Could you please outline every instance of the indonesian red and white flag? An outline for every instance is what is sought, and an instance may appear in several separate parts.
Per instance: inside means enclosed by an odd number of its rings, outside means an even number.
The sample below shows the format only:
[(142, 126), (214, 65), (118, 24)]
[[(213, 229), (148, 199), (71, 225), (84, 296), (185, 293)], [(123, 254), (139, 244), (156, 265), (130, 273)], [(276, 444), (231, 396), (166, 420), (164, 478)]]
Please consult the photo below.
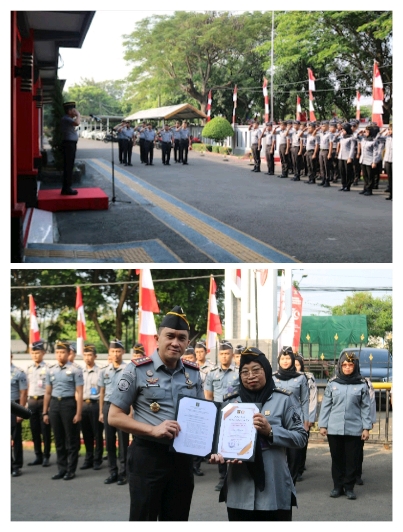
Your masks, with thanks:
[(236, 269), (236, 284), (239, 289), (241, 289), (241, 269)]
[(234, 88), (233, 99), (233, 103), (234, 101), (233, 108), (233, 114), (232, 123), (233, 127), (234, 127), (236, 119), (237, 98), (237, 86), (236, 84)]
[(216, 346), (217, 334), (222, 334), (222, 329), (218, 311), (216, 296), (217, 287), (215, 282), (213, 276), (211, 276), (210, 281), (209, 303), (208, 312), (208, 317), (207, 338), (206, 345), (208, 353), (209, 351)]
[(212, 100), (212, 96), (211, 89), (208, 94), (208, 99), (206, 108), (207, 112), (207, 121), (210, 121), (211, 119), (211, 110)]
[(85, 318), (84, 309), (81, 290), (79, 286), (77, 286), (76, 299), (77, 321), (77, 344), (76, 342), (77, 355), (83, 355), (84, 342), (86, 339), (86, 325)]
[(297, 120), (301, 120), (301, 110), (302, 112), (301, 105), (301, 100), (299, 96), (297, 96), (296, 114), (296, 118)]
[(309, 87), (309, 91), (315, 91), (315, 82), (316, 80), (314, 76), (313, 72), (309, 67), (308, 69)]
[(357, 90), (356, 97), (356, 119), (359, 120), (360, 120), (360, 94)]
[(314, 98), (312, 92), (313, 91), (309, 91), (309, 105), (310, 117), (310, 121), (316, 121), (313, 102)]
[(373, 93), (372, 116), (372, 121), (376, 123), (379, 127), (383, 127), (383, 120), (382, 116), (383, 112), (383, 101), (384, 97), (383, 84), (381, 76), (379, 71), (378, 64), (374, 61), (373, 80)]
[[(298, 353), (299, 349), (302, 321), (302, 311), (303, 299), (301, 295), (295, 287), (292, 287), (292, 316), (291, 318), (282, 332), (278, 340), (278, 350), (279, 353), (284, 346), (292, 346), (294, 353)], [(283, 276), (281, 285), (280, 296), (279, 322), (285, 310), (285, 293), (284, 278)]]
[(33, 342), (36, 342), (40, 340), (40, 334), (36, 313), (36, 308), (34, 300), (32, 295), (29, 295), (29, 301), (30, 321), (30, 325), (29, 342), (30, 346), (31, 346)]
[(267, 80), (264, 76), (263, 89), (264, 100), (265, 110), (265, 122), (269, 121), (269, 100), (267, 86)]
[(144, 345), (146, 355), (150, 357), (157, 347), (157, 343), (154, 337), (157, 333), (154, 316), (154, 313), (159, 313), (160, 311), (153, 285), (150, 269), (142, 269), (135, 272), (140, 275), (139, 292), (139, 328), (138, 341)]

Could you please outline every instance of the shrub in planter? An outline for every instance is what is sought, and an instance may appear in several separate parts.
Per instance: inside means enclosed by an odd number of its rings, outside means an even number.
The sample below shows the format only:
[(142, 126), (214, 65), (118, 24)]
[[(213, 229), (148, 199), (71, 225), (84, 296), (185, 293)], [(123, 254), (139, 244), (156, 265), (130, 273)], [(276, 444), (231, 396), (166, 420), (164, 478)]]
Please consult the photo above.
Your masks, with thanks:
[(230, 155), (232, 151), (231, 147), (220, 147), (219, 152), (220, 153), (224, 155)]
[(203, 143), (195, 143), (197, 144), (192, 144), (193, 150), (196, 151), (200, 152), (202, 151), (206, 151), (206, 145)]
[(203, 129), (201, 135), (203, 137), (212, 139), (216, 142), (222, 143), (223, 140), (228, 137), (233, 137), (234, 133), (233, 129), (230, 123), (225, 118), (221, 117), (215, 117), (206, 124)]
[(206, 151), (212, 152), (212, 150), (213, 146), (211, 145), (206, 145)]
[(219, 153), (220, 151), (220, 146), (212, 146), (212, 149), (213, 153)]

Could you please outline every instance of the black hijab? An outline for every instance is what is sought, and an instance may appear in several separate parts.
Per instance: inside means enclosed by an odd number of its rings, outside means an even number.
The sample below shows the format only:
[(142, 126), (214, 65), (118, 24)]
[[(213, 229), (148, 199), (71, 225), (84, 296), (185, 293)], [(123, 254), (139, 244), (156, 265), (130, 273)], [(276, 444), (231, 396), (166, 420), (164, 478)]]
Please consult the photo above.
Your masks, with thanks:
[(298, 354), (296, 355), (295, 356), (295, 360), (298, 361), (299, 361), (301, 368), (301, 372), (302, 372), (306, 371), (304, 369), (304, 360), (302, 356), (303, 355)]
[[(240, 379), (240, 390), (239, 394), (243, 402), (260, 403), (263, 405), (272, 394), (275, 386), (272, 376), (272, 368), (270, 363), (263, 352), (253, 347), (248, 347), (241, 354), (239, 371), (241, 372), (244, 365), (255, 362), (262, 366), (264, 370), (266, 378), (266, 382), (262, 389), (256, 391), (248, 390), (244, 387), (242, 379)], [(264, 465), (260, 440), (261, 436), (258, 435), (254, 462), (247, 462), (248, 471), (253, 479), (256, 487), (262, 492), (265, 487), (265, 474)]]
[[(277, 359), (279, 366), (277, 373), (280, 379), (286, 381), (300, 376), (300, 373), (296, 371), (295, 364), (295, 356), (291, 347), (283, 347)], [(282, 355), (289, 355), (292, 361), (290, 368), (286, 369), (281, 368), (279, 361)]]
[[(342, 354), (338, 361), (336, 368), (336, 376), (335, 381), (341, 384), (357, 384), (361, 383), (363, 378), (360, 373), (359, 360), (354, 353), (347, 353)], [(350, 375), (344, 375), (342, 368), (342, 363), (345, 361), (350, 362), (354, 362), (354, 372)]]

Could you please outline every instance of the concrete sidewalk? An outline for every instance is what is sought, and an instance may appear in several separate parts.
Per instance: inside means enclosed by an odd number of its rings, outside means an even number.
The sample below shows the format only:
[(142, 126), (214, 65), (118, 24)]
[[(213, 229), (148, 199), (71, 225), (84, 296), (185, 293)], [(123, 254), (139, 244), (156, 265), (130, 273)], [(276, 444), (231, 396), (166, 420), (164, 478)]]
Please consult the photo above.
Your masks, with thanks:
[[(76, 478), (67, 482), (63, 480), (51, 480), (51, 476), (56, 473), (55, 456), (51, 455), (51, 467), (45, 468), (40, 466), (24, 467), (21, 477), (11, 478), (11, 521), (128, 521), (129, 509), (129, 486), (105, 485), (102, 481), (109, 475), (106, 462), (100, 471), (88, 470), (82, 471), (78, 469)], [(354, 487), (358, 499), (352, 502), (344, 497), (333, 499), (329, 497), (332, 486), (330, 469), (331, 463), (328, 445), (324, 443), (309, 444), (306, 466), (302, 481), (297, 483), (297, 493), (298, 509), (293, 509), (293, 521), (392, 521), (392, 452), (377, 444), (366, 444), (364, 452), (363, 477), (364, 485)], [(195, 477), (195, 485), (190, 514), (190, 521), (227, 521), (227, 516), (225, 503), (218, 503), (218, 492), (213, 490), (218, 480), (218, 467), (203, 462), (201, 468), (204, 473), (203, 477)], [(25, 464), (32, 460), (34, 455), (32, 451), (24, 450), (24, 460)], [(83, 462), (83, 456), (79, 461), (79, 467)]]

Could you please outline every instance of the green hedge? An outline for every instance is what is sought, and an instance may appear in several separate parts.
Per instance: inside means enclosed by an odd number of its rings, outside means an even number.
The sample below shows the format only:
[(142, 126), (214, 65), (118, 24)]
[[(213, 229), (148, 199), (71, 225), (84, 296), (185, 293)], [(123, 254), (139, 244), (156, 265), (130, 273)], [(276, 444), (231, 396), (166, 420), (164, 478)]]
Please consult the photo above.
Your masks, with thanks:
[(232, 149), (233, 148), (229, 147), (220, 146), (219, 153), (226, 155), (230, 155), (232, 151)]
[(214, 145), (213, 147), (212, 145), (212, 152), (215, 153), (220, 153), (220, 146), (218, 146)]
[(202, 151), (206, 151), (206, 145), (203, 143), (195, 143), (197, 144), (192, 144), (192, 150), (194, 151), (198, 151), (198, 152)]

